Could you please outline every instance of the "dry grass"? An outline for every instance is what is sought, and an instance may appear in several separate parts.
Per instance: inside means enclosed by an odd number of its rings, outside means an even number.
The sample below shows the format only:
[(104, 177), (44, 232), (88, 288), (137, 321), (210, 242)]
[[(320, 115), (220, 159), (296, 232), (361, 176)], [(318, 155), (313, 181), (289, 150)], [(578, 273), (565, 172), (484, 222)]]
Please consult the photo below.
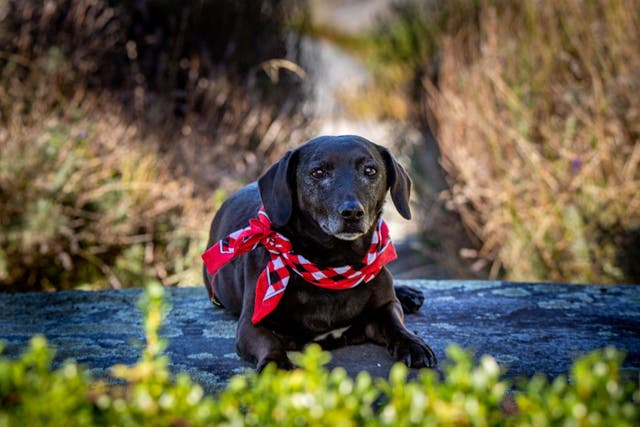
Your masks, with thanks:
[(477, 24), (443, 38), (438, 88), (425, 80), (445, 167), (453, 181), (449, 201), (460, 213), (466, 225), (483, 243), (478, 256), (493, 260), (492, 276), (496, 278), (503, 269), (509, 279), (608, 283), (640, 280), (637, 259), (640, 232), (640, 9), (635, 1), (495, 1), (483, 3)]
[[(204, 249), (210, 220), (224, 196), (258, 174), (291, 143), (305, 137), (295, 134), (305, 119), (295, 112), (298, 100), (294, 76), (281, 70), (279, 83), (271, 80), (274, 64), (267, 59), (279, 56), (284, 35), (282, 2), (275, 1), (241, 7), (235, 2), (110, 2), (103, 0), (56, 0), (45, 3), (13, 0), (0, 3), (0, 273), (0, 291), (42, 290), (141, 286), (152, 281), (168, 285), (193, 285), (201, 282), (200, 252)], [(240, 22), (261, 27), (257, 33), (226, 31)], [(252, 37), (260, 37), (261, 44), (254, 43)]]
[(206, 224), (214, 203), (192, 197), (193, 185), (188, 179), (176, 179), (168, 171), (168, 162), (159, 157), (154, 147), (158, 142), (143, 136), (138, 127), (126, 123), (119, 114), (109, 111), (94, 111), (75, 121), (49, 117), (39, 125), (27, 127), (16, 125), (0, 132), (0, 207), (0, 221), (3, 231), (0, 241), (0, 281), (7, 290), (40, 290), (85, 287), (93, 288), (138, 286), (156, 280), (166, 285), (193, 284), (199, 281), (198, 268), (192, 268), (206, 242)]

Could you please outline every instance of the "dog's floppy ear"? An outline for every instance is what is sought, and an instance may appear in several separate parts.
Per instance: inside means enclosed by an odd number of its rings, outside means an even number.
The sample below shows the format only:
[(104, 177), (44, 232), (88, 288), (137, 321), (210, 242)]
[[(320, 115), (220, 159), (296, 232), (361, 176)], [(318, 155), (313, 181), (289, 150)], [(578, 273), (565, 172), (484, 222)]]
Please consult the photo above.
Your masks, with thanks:
[(389, 189), (393, 203), (399, 213), (406, 219), (411, 219), (411, 214), (409, 202), (410, 197), (411, 183), (410, 179), (404, 169), (395, 159), (391, 153), (387, 148), (378, 145), (377, 147), (384, 160), (387, 174), (387, 185)]
[(259, 193), (266, 212), (270, 219), (272, 224), (276, 227), (284, 226), (289, 220), (291, 216), (293, 207), (293, 196), (294, 174), (296, 151), (288, 151), (281, 159), (270, 167), (258, 180)]

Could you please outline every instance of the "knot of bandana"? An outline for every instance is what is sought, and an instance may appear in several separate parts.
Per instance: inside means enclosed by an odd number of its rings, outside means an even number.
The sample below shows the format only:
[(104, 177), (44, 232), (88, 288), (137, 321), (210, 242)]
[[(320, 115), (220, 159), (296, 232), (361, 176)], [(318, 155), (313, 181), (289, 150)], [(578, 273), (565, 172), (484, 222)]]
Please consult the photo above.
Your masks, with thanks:
[(326, 289), (339, 290), (351, 288), (363, 283), (370, 282), (380, 271), (385, 264), (397, 258), (395, 250), (389, 236), (387, 225), (380, 219), (373, 235), (369, 249), (359, 268), (349, 265), (321, 269), (301, 255), (293, 253), (291, 242), (283, 235), (271, 229), (271, 223), (263, 207), (260, 207), (257, 218), (249, 220), (249, 226), (234, 232), (207, 249), (201, 256), (208, 271), (212, 276), (212, 292), (214, 288), (213, 280), (217, 271), (234, 258), (255, 249), (261, 243), (269, 253), (271, 258), (266, 267), (259, 276), (256, 286), (255, 304), (252, 322), (256, 324), (276, 308), (287, 286), (290, 276), (290, 270), (301, 276), (307, 282)]

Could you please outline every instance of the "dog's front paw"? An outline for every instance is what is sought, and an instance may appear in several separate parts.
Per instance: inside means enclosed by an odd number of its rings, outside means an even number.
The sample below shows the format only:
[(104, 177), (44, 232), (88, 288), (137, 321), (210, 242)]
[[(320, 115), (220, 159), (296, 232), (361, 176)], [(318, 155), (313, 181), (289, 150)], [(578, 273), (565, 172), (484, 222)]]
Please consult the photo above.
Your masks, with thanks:
[(257, 372), (262, 372), (270, 363), (274, 363), (278, 369), (287, 370), (293, 370), (294, 366), (285, 353), (281, 355), (272, 355), (268, 356), (263, 359), (258, 361), (256, 368)]
[(395, 359), (404, 363), (411, 368), (432, 368), (436, 366), (437, 362), (436, 356), (432, 350), (420, 337), (414, 336), (407, 336), (396, 344), (393, 353)]
[(411, 314), (417, 312), (422, 305), (424, 301), (424, 296), (422, 292), (418, 289), (406, 286), (395, 286), (395, 290), (396, 296), (402, 307), (404, 314)]

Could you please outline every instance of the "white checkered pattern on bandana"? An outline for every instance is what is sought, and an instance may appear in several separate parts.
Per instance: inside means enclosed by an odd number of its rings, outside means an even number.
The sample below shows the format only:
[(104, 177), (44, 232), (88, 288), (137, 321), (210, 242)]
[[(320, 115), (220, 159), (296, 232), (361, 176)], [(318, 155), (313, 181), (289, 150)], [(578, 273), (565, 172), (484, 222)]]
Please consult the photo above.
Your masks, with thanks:
[[(272, 230), (270, 221), (262, 206), (256, 219), (250, 219), (249, 226), (231, 234), (207, 249), (202, 256), (209, 273), (215, 277), (216, 272), (235, 257), (253, 250), (258, 244), (262, 244), (270, 254), (271, 259), (259, 277), (256, 286), (256, 297), (252, 323), (257, 323), (276, 308), (286, 288), (292, 271), (301, 276), (306, 281), (314, 285), (328, 289), (337, 290), (347, 289), (371, 281), (380, 271), (385, 264), (397, 258), (395, 250), (389, 237), (387, 225), (380, 219), (373, 235), (370, 247), (359, 267), (348, 265), (321, 269), (301, 255), (293, 253), (291, 242), (284, 236)], [(214, 286), (212, 281), (212, 291)]]

